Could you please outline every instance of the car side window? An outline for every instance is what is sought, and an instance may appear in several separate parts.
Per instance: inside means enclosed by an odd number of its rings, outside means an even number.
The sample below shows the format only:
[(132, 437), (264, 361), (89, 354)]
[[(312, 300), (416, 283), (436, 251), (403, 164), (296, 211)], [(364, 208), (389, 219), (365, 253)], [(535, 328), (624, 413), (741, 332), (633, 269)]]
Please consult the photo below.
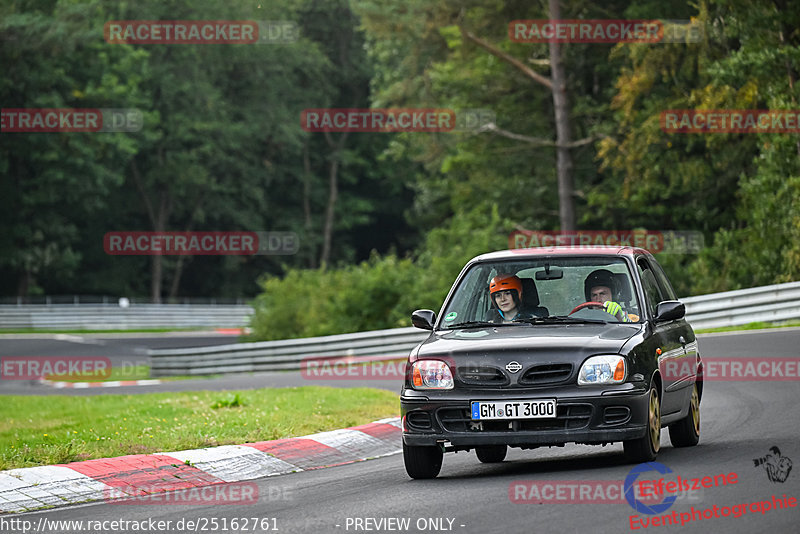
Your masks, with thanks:
[(677, 300), (677, 296), (662, 267), (657, 262), (653, 261), (652, 264), (653, 270), (656, 276), (657, 281), (662, 294), (665, 300)]
[(650, 312), (651, 317), (655, 317), (658, 303), (662, 302), (664, 299), (661, 293), (653, 271), (645, 260), (640, 258), (637, 262), (637, 266), (644, 290), (648, 309)]

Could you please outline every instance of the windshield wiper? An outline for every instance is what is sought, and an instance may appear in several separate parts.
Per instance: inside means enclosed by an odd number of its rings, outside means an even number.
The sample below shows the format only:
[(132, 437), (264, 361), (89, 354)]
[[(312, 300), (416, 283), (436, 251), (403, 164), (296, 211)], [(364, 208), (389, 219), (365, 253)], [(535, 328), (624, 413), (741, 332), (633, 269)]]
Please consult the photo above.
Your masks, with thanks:
[(463, 322), (450, 325), (445, 327), (449, 329), (471, 327), (486, 327), (509, 326), (514, 326), (514, 323), (497, 323), (486, 321), (467, 321)]
[(579, 324), (583, 323), (598, 324), (605, 324), (608, 322), (598, 319), (589, 319), (566, 316), (547, 316), (545, 317), (536, 317), (524, 319), (515, 319), (514, 322), (518, 322), (532, 324), (555, 324), (560, 323)]

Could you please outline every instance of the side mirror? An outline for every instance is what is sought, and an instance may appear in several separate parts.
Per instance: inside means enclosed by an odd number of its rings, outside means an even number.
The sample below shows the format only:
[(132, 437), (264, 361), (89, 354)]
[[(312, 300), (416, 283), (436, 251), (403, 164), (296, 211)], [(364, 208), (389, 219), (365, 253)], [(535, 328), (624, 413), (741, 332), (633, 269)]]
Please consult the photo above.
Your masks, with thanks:
[(411, 318), (413, 326), (422, 329), (429, 330), (433, 330), (433, 325), (436, 319), (436, 314), (432, 310), (424, 309), (413, 311)]
[(676, 300), (664, 301), (658, 304), (657, 307), (655, 321), (659, 322), (679, 319), (685, 317), (685, 308), (684, 304)]

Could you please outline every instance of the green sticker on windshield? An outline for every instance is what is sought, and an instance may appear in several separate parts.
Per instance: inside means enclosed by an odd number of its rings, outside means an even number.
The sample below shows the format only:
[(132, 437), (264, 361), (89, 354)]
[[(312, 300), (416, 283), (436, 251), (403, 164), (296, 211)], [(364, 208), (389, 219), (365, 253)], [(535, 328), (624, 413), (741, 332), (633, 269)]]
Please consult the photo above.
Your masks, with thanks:
[(447, 314), (444, 319), (446, 322), (453, 321), (457, 316), (457, 312), (452, 312), (448, 314)]

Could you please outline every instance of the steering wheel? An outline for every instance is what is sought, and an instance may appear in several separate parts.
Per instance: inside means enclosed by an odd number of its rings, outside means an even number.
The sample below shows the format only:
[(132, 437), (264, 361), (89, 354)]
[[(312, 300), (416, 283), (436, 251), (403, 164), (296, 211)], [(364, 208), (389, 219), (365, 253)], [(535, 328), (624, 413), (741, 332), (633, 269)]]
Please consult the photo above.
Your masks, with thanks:
[(568, 315), (571, 315), (580, 310), (591, 306), (596, 306), (602, 308), (603, 308), (604, 305), (602, 303), (594, 301), (587, 301), (575, 307)]

